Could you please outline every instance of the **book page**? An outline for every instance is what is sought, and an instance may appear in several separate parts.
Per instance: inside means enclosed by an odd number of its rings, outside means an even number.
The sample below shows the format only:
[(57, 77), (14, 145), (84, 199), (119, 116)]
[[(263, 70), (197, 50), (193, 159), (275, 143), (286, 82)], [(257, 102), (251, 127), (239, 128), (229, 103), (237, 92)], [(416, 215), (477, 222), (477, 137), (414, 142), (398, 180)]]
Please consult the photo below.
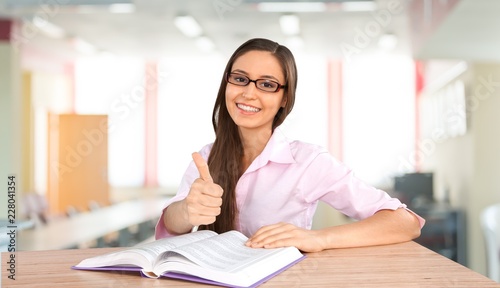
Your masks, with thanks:
[(75, 266), (80, 268), (87, 267), (120, 266), (134, 265), (141, 267), (146, 270), (152, 270), (153, 263), (160, 254), (175, 248), (181, 246), (217, 235), (217, 233), (210, 231), (197, 231), (197, 232), (161, 239), (116, 252), (109, 253), (102, 255), (85, 259)]
[(178, 247), (192, 243), (204, 239), (218, 235), (214, 231), (204, 230), (191, 233), (185, 234), (173, 237), (164, 238), (151, 242), (136, 246), (128, 250), (130, 250), (140, 254), (149, 259), (153, 263), (154, 261), (160, 254)]
[(251, 248), (244, 245), (248, 238), (239, 232), (235, 231), (231, 231), (219, 235), (186, 245), (177, 248), (162, 255), (158, 263), (163, 263), (168, 262), (170, 256), (177, 254), (181, 255), (200, 266), (229, 272), (238, 269), (242, 266), (249, 265), (249, 263), (256, 261), (268, 255), (275, 253), (276, 249)]

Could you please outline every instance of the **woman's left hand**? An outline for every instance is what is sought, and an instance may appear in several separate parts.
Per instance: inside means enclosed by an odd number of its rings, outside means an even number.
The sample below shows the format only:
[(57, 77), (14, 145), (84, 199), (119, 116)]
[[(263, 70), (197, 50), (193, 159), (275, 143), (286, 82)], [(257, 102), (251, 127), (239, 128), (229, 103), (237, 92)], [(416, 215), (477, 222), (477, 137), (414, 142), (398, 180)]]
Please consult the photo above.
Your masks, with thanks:
[(261, 228), (246, 242), (246, 246), (254, 248), (275, 248), (293, 246), (304, 252), (317, 252), (325, 249), (325, 240), (319, 231), (300, 228), (288, 223), (283, 223), (281, 222), (276, 224), (265, 226)]

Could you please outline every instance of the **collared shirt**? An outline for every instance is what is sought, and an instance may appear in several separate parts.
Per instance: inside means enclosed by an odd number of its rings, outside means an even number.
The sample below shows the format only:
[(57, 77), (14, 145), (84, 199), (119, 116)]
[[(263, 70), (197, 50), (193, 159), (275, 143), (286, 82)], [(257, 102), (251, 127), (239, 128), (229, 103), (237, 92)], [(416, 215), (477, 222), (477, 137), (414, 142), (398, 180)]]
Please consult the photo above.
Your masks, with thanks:
[[(284, 222), (307, 229), (311, 229), (313, 217), (317, 207), (318, 201), (323, 201), (344, 214), (355, 219), (364, 219), (383, 209), (394, 210), (407, 207), (397, 199), (390, 197), (386, 192), (368, 185), (354, 176), (353, 171), (337, 160), (324, 148), (317, 145), (296, 141), (290, 141), (284, 137), (280, 130), (276, 129), (263, 151), (251, 164), (238, 181), (236, 188), (236, 199), (238, 210), (237, 229), (248, 237), (252, 236), (262, 226)], [(174, 202), (182, 200), (188, 195), (191, 185), (200, 176), (193, 160), (187, 169), (181, 182), (177, 194), (166, 203), (165, 207)], [(156, 226), (156, 239), (172, 236), (166, 230), (163, 224), (163, 214)], [(213, 143), (202, 148), (200, 153), (207, 160)], [(425, 221), (416, 214), (422, 228)]]

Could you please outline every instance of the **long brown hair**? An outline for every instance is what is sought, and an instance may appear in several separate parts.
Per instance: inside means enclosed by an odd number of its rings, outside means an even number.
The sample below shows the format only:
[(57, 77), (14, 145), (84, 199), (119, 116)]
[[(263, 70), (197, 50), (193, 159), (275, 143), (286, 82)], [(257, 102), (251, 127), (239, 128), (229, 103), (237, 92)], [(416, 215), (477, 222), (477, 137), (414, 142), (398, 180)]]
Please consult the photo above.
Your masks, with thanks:
[(200, 227), (200, 229), (206, 229), (221, 233), (235, 229), (236, 218), (238, 213), (236, 201), (235, 190), (236, 185), (243, 172), (241, 170), (243, 152), (243, 148), (237, 125), (233, 121), (228, 112), (225, 99), (225, 94), (227, 83), (225, 76), (231, 72), (233, 64), (237, 58), (250, 51), (267, 51), (272, 53), (280, 63), (285, 80), (284, 95), (286, 102), (285, 107), (281, 107), (274, 118), (272, 127), (272, 131), (281, 124), (292, 110), (295, 100), (295, 94), (297, 82), (297, 71), (295, 61), (292, 53), (288, 48), (270, 40), (259, 38), (255, 38), (247, 41), (237, 48), (227, 63), (221, 82), (213, 110), (212, 121), (216, 137), (208, 159), (208, 164), (210, 171), (215, 183), (219, 184), (224, 190), (221, 212), (214, 223)]

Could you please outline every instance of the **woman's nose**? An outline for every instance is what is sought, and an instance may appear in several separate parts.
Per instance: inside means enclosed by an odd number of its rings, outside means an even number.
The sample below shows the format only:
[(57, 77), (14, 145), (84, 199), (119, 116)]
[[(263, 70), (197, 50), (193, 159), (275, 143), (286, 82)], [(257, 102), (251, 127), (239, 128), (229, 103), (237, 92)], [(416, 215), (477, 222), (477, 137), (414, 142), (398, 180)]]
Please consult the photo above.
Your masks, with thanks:
[(243, 96), (246, 98), (253, 98), (255, 97), (255, 93), (257, 90), (256, 84), (254, 81), (252, 84), (252, 82), (245, 86), (244, 87)]

